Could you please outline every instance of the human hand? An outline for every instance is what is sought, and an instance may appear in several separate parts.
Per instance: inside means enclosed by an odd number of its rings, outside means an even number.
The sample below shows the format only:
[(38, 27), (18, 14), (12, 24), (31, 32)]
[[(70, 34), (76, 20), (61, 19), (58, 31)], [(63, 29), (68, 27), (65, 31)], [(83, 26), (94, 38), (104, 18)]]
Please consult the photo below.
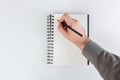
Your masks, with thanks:
[[(72, 18), (71, 18), (69, 14), (65, 13), (59, 20), (59, 21), (58, 25), (59, 23), (58, 29), (62, 34), (64, 37), (65, 37), (77, 46), (82, 50), (83, 50), (83, 49), (88, 42), (90, 42), (90, 39), (88, 38), (84, 29), (80, 23), (80, 22)], [(66, 22), (66, 24), (70, 26), (75, 30), (78, 32), (80, 32), (83, 36), (82, 37), (71, 30), (67, 28), (64, 27), (61, 23), (62, 22)]]

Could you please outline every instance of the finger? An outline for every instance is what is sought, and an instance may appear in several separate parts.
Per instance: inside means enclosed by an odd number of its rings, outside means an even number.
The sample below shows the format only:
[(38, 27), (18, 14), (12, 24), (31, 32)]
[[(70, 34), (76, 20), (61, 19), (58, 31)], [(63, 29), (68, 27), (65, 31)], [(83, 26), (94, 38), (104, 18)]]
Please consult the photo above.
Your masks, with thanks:
[(59, 25), (59, 21), (61, 25), (67, 32), (67, 27), (62, 24), (62, 21), (61, 23), (59, 20), (57, 20)]
[(73, 21), (69, 14), (66, 13), (60, 18), (60, 22), (64, 22), (65, 21), (68, 25), (72, 25)]
[(62, 34), (63, 36), (67, 37), (67, 33), (68, 34), (66, 29), (64, 28), (60, 22), (58, 24), (58, 29)]
[(76, 22), (79, 21), (73, 18), (71, 19)]

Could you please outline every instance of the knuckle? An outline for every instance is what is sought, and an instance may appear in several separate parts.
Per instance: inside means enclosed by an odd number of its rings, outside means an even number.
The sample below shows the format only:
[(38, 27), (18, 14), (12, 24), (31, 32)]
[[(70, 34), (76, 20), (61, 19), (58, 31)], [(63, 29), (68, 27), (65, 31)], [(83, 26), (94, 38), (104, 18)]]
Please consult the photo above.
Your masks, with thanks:
[(69, 13), (64, 13), (65, 16), (69, 15), (67, 14)]
[(76, 21), (75, 24), (80, 24), (80, 22), (78, 21)]

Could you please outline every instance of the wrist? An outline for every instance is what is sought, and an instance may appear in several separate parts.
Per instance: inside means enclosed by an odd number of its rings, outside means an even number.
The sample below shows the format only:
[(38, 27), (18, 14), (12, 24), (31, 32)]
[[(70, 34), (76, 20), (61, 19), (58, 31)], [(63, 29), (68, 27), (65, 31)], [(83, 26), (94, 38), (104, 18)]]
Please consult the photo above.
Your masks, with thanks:
[(77, 43), (77, 47), (81, 49), (82, 51), (86, 45), (91, 41), (87, 36), (84, 41), (79, 43), (78, 45)]

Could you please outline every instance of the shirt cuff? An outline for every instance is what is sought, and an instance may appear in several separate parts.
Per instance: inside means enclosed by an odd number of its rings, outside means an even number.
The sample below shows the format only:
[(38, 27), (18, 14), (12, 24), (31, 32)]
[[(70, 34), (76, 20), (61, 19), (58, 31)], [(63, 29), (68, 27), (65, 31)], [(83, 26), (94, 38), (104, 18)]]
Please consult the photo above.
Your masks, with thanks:
[(104, 49), (94, 42), (92, 41), (90, 41), (84, 48), (82, 51), (83, 55), (93, 64), (95, 64), (97, 59), (97, 57)]

